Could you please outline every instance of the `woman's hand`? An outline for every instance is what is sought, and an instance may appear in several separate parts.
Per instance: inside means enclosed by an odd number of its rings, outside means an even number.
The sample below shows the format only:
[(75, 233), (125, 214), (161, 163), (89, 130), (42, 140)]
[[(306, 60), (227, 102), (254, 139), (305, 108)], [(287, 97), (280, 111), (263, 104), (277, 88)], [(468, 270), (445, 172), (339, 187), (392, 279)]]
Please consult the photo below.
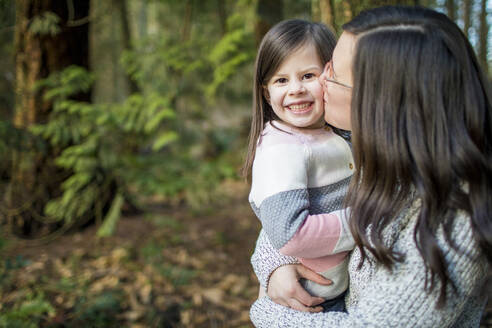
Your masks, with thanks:
[(323, 302), (324, 298), (315, 297), (311, 296), (301, 285), (299, 282), (299, 278), (304, 278), (323, 285), (328, 285), (332, 283), (331, 281), (304, 266), (300, 264), (292, 264), (278, 267), (272, 274), (269, 281), (267, 292), (268, 296), (275, 302), (281, 305), (289, 307), (296, 310), (310, 312), (318, 312), (322, 311), (322, 307), (317, 305)]

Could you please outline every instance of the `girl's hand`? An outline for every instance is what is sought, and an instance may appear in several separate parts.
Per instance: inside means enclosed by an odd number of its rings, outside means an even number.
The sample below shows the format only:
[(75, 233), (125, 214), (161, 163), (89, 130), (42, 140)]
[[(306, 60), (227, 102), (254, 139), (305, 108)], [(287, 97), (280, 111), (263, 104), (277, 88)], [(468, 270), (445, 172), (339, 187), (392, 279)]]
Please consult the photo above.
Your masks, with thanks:
[(315, 297), (311, 296), (301, 285), (299, 282), (299, 278), (304, 278), (323, 285), (330, 285), (332, 282), (315, 272), (300, 264), (292, 264), (278, 267), (272, 274), (269, 281), (267, 292), (268, 296), (275, 302), (279, 304), (296, 310), (308, 312), (318, 312), (322, 311), (322, 307), (317, 305), (323, 302), (324, 298)]

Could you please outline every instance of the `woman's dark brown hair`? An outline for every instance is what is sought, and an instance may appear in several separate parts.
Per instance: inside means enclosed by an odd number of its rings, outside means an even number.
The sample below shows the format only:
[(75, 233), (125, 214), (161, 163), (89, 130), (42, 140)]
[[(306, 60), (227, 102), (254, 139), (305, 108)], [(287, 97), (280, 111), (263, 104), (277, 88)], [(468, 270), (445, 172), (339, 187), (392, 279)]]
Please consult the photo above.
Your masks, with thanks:
[(451, 229), (457, 218), (458, 211), (466, 214), (471, 221), (475, 240), (491, 264), (492, 260), (492, 124), (491, 99), (488, 80), (482, 72), (469, 42), (456, 25), (444, 15), (429, 9), (414, 7), (399, 7), (387, 6), (364, 12), (343, 26), (344, 31), (357, 35), (355, 54), (352, 68), (354, 83), (352, 103), (352, 138), (355, 162), (357, 169), (348, 193), (347, 203), (351, 208), (351, 228), (362, 255), (362, 262), (367, 259), (366, 249), (379, 261), (389, 268), (402, 259), (404, 254), (399, 254), (383, 241), (383, 231), (401, 212), (413, 195), (420, 200), (418, 219), (414, 233), (414, 239), (427, 269), (426, 287), (430, 291), (436, 287), (436, 276), (441, 283), (438, 307), (446, 303), (446, 286), (454, 283), (449, 275), (444, 255), (438, 244), (437, 231), (442, 227), (446, 239), (456, 248), (451, 239)]
[(259, 47), (255, 65), (255, 73), (253, 95), (252, 118), (247, 154), (242, 171), (244, 177), (249, 178), (251, 173), (252, 166), (255, 155), (257, 142), (266, 123), (278, 118), (264, 96), (264, 88), (269, 80), (275, 73), (286, 58), (300, 47), (309, 44), (313, 44), (322, 63), (328, 62), (331, 58), (336, 42), (335, 36), (325, 25), (297, 19), (292, 19), (280, 22), (273, 27), (265, 34)]

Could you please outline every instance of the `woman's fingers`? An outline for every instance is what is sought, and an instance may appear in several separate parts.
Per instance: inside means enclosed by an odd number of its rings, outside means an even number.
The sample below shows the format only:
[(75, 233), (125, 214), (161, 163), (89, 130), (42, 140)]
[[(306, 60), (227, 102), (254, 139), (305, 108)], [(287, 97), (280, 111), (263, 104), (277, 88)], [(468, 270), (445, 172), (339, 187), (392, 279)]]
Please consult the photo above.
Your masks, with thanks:
[(308, 279), (321, 284), (327, 285), (331, 284), (331, 282), (313, 271), (299, 264), (289, 265), (279, 267), (275, 270), (270, 278), (269, 285), (267, 291), (268, 296), (276, 303), (302, 311), (317, 312), (321, 311), (321, 307), (312, 308), (317, 305), (323, 302), (323, 298), (311, 296), (302, 286), (299, 281), (300, 278)]
[(292, 298), (297, 300), (302, 304), (305, 306), (310, 307), (317, 305), (325, 301), (324, 299), (319, 297), (315, 297), (311, 295), (299, 284), (298, 283), (296, 289)]
[(294, 298), (290, 298), (288, 302), (288, 307), (289, 307), (295, 310), (307, 312), (312, 312), (314, 313), (323, 311), (321, 306), (313, 307), (306, 306), (295, 299)]
[(323, 276), (317, 273), (302, 265), (298, 265), (300, 266), (297, 266), (297, 272), (299, 276), (308, 280), (310, 280), (319, 284), (325, 285), (329, 285), (332, 284), (332, 281), (323, 277)]

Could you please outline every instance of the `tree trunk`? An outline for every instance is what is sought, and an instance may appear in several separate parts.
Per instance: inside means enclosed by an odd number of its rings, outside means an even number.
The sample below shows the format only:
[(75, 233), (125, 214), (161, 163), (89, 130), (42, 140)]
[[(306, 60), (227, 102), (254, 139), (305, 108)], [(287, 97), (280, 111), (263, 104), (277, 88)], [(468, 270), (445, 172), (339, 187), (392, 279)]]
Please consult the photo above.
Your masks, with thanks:
[(463, 29), (464, 33), (467, 38), (469, 37), (469, 30), (471, 26), (471, 20), (473, 5), (473, 0), (464, 0), (463, 3), (463, 19), (464, 25)]
[(336, 12), (335, 1), (333, 0), (320, 0), (319, 2), (320, 8), (321, 23), (322, 22), (331, 27), (334, 31), (338, 33), (338, 27), (336, 24)]
[[(25, 130), (38, 123), (42, 123), (46, 121), (52, 109), (52, 104), (44, 100), (40, 91), (35, 91), (33, 87), (37, 81), (72, 64), (88, 68), (88, 23), (75, 26), (68, 26), (70, 21), (86, 18), (89, 13), (89, 0), (65, 1), (41, 0), (17, 0), (16, 6), (15, 55), (16, 79), (16, 102), (13, 120), (15, 127)], [(48, 200), (60, 194), (60, 184), (66, 178), (67, 173), (56, 167), (52, 160), (61, 151), (48, 146), (42, 152), (34, 149), (29, 153), (14, 153), (12, 175), (8, 190), (5, 196), (5, 202), (7, 206), (7, 219), (12, 226), (15, 233), (21, 235), (31, 235), (40, 227), (45, 205)], [(30, 23), (37, 17), (42, 16), (49, 12), (56, 14), (61, 19), (58, 23), (60, 31), (54, 35), (41, 33), (32, 30)], [(88, 101), (91, 94), (80, 94), (75, 99)], [(68, 5), (73, 6), (70, 10)]]
[(283, 0), (259, 0), (257, 6), (256, 10), (257, 16), (257, 20), (255, 28), (255, 34), (256, 44), (259, 45), (263, 37), (270, 28), (283, 19)]
[(193, 10), (193, 0), (187, 0), (185, 6), (185, 10), (183, 22), (182, 39), (183, 41), (187, 41), (190, 39), (191, 33), (192, 18)]
[(344, 15), (345, 19), (344, 21), (347, 22), (351, 20), (353, 18), (358, 14), (359, 10), (360, 1), (358, 0), (347, 0), (349, 1), (344, 1), (342, 2)]
[(311, 16), (312, 20), (316, 22), (321, 21), (320, 4), (320, 0), (311, 0)]
[[(133, 38), (132, 35), (130, 22), (128, 16), (128, 10), (126, 0), (115, 0), (118, 9), (120, 14), (119, 16), (121, 20), (122, 42), (123, 50), (128, 51), (132, 51), (132, 42)], [(129, 89), (130, 94), (139, 92), (139, 88), (135, 81), (130, 76), (126, 75), (127, 77), (127, 82)]]
[(480, 22), (479, 33), (479, 38), (478, 57), (483, 69), (488, 72), (487, 52), (488, 44), (488, 31), (489, 27), (487, 21), (487, 0), (481, 0), (481, 6), (479, 22)]
[(448, 17), (453, 21), (456, 21), (456, 8), (454, 0), (446, 0), (445, 4)]

